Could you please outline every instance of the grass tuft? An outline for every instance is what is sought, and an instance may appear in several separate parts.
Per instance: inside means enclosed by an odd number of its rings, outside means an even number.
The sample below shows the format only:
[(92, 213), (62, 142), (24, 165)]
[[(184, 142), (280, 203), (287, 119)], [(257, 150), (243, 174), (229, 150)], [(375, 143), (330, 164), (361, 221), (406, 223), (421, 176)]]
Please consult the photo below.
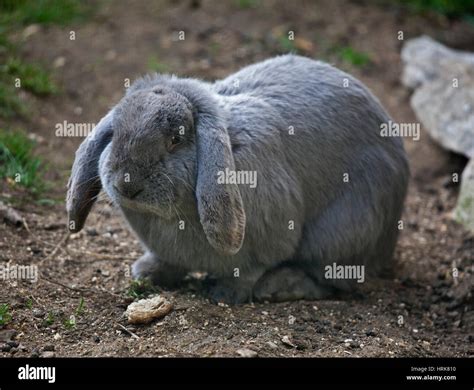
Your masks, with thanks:
[(422, 11), (431, 10), (444, 15), (451, 17), (464, 17), (469, 19), (474, 17), (474, 1), (470, 0), (399, 0), (402, 4), (406, 4), (414, 10), (419, 12)]
[(57, 86), (52, 82), (48, 73), (38, 65), (22, 62), (19, 58), (11, 57), (7, 59), (6, 64), (0, 68), (1, 73), (12, 76), (15, 80), (18, 79), (21, 84), (21, 87), (37, 95), (47, 95), (57, 93)]
[(56, 93), (58, 89), (51, 79), (48, 73), (39, 65), (26, 63), (21, 60), (16, 53), (16, 49), (9, 39), (9, 34), (20, 29), (25, 25), (34, 24), (58, 24), (63, 25), (75, 21), (84, 20), (92, 11), (91, 3), (78, 0), (0, 0), (0, 117), (10, 118), (16, 115), (26, 116), (27, 108), (18, 96), (18, 90), (23, 89), (37, 95), (42, 96)]
[(147, 66), (150, 71), (160, 73), (166, 73), (170, 71), (170, 69), (168, 65), (164, 63), (159, 61), (158, 57), (155, 55), (153, 55), (148, 58), (148, 61)]
[(10, 313), (8, 304), (0, 304), (0, 326), (2, 326), (2, 327), (9, 323), (12, 319), (12, 315)]
[(52, 325), (56, 320), (54, 313), (50, 311), (47, 316), (43, 321), (43, 325), (44, 327), (48, 327)]
[(64, 25), (73, 22), (82, 20), (88, 13), (90, 8), (85, 2), (78, 0), (2, 0), (0, 3), (0, 24), (18, 24), (22, 25), (33, 24), (46, 24), (44, 25), (55, 24)]
[(136, 299), (144, 298), (150, 295), (158, 292), (155, 286), (154, 287), (150, 280), (146, 279), (142, 279), (138, 280), (132, 280), (127, 290), (127, 295)]
[(79, 304), (76, 310), (76, 315), (79, 316), (83, 314), (84, 313), (85, 301), (83, 297), (81, 297)]
[(15, 88), (1, 81), (0, 78), (0, 116), (4, 118), (10, 118), (18, 114), (24, 116), (27, 112), (26, 108), (24, 104), (18, 97), (16, 93)]
[(22, 186), (30, 190), (35, 194), (38, 194), (44, 190), (45, 186), (40, 174), (41, 160), (33, 154), (34, 142), (27, 137), (23, 132), (17, 131), (7, 131), (0, 129), (0, 179), (6, 179), (9, 184)]
[(339, 53), (340, 58), (344, 61), (348, 63), (357, 67), (363, 67), (371, 62), (370, 56), (366, 53), (358, 51), (349, 46), (340, 48)]

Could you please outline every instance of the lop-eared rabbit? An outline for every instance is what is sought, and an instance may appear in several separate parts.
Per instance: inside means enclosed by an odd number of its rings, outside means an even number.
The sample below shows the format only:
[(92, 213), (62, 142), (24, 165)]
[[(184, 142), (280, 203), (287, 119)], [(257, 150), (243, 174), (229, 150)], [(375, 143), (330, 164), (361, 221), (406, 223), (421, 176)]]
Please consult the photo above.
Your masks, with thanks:
[(351, 291), (358, 281), (344, 273), (327, 273), (331, 269), (362, 269), (366, 275), (378, 275), (390, 269), (409, 173), (406, 155), (401, 138), (381, 136), (380, 127), (392, 120), (379, 102), (360, 81), (325, 63), (294, 55), (283, 55), (246, 67), (224, 79), (212, 83), (194, 79), (158, 74), (141, 78), (131, 86), (123, 98), (98, 124), (77, 150), (68, 187), (67, 205), (70, 231), (80, 231), (97, 196), (103, 187), (143, 245), (145, 252), (132, 266), (133, 278), (147, 278), (163, 288), (174, 288), (190, 271), (206, 272), (214, 282), (209, 290), (212, 300), (230, 303), (328, 298), (339, 291)]

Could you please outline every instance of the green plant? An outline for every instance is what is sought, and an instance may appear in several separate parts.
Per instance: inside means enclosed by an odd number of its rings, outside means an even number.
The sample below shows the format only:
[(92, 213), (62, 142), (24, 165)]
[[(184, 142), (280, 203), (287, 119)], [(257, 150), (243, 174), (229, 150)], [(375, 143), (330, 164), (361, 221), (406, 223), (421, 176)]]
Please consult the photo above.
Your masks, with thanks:
[(6, 64), (2, 67), (1, 72), (9, 75), (16, 80), (17, 78), (21, 87), (37, 95), (49, 95), (57, 92), (57, 87), (51, 80), (48, 72), (43, 69), (38, 65), (34, 64), (28, 64), (15, 57), (11, 57), (7, 59)]
[(147, 66), (149, 70), (154, 72), (163, 73), (169, 72), (169, 66), (159, 61), (158, 57), (154, 55), (149, 57)]
[[(29, 64), (24, 62), (14, 54), (14, 48), (3, 46), (0, 39), (0, 73), (0, 116), (7, 118), (14, 116), (15, 114), (26, 115), (27, 111), (24, 103), (18, 97), (18, 90), (23, 89), (31, 92), (36, 95), (43, 96), (56, 93), (59, 89), (51, 79), (47, 71), (37, 64)], [(4, 48), (4, 56), (1, 52)]]
[(81, 297), (79, 304), (76, 310), (76, 315), (78, 315), (78, 316), (83, 314), (84, 310), (85, 301), (83, 297)]
[(76, 317), (81, 316), (84, 312), (85, 301), (83, 297), (81, 297), (78, 305), (74, 313), (69, 316), (69, 318), (65, 319), (63, 322), (64, 327), (67, 329), (71, 329), (75, 328), (77, 323), (76, 321)]
[(416, 11), (432, 10), (439, 13), (452, 17), (465, 17), (469, 18), (474, 16), (474, 1), (470, 0), (398, 0), (402, 3), (407, 5)]
[(211, 54), (212, 58), (213, 57), (217, 56), (221, 48), (221, 46), (219, 42), (211, 42), (209, 45), (209, 50)]
[(6, 179), (11, 183), (15, 185), (17, 184), (29, 189), (34, 193), (38, 194), (44, 190), (45, 186), (40, 174), (41, 159), (33, 155), (34, 142), (29, 139), (22, 131), (7, 131), (0, 129), (0, 179)]
[(39, 65), (26, 63), (21, 60), (16, 53), (16, 47), (8, 40), (8, 35), (18, 30), (22, 26), (34, 23), (39, 24), (65, 24), (84, 19), (92, 10), (90, 3), (79, 0), (0, 0), (0, 117), (9, 118), (18, 115), (26, 116), (28, 107), (18, 97), (18, 89), (22, 88), (35, 94), (43, 96), (57, 92), (58, 88), (52, 81), (48, 73)]
[(12, 316), (9, 311), (9, 305), (7, 304), (0, 304), (0, 326), (3, 326), (10, 322), (12, 320)]
[(298, 51), (294, 41), (295, 40), (289, 39), (288, 35), (284, 34), (283, 34), (279, 36), (278, 37), (278, 42), (280, 49), (284, 52), (296, 52)]
[(23, 25), (35, 23), (42, 24), (60, 24), (62, 25), (83, 19), (89, 12), (91, 8), (87, 3), (79, 0), (2, 0), (0, 3), (0, 23), (21, 24)]
[(362, 67), (370, 63), (370, 56), (366, 53), (357, 51), (350, 46), (346, 46), (339, 49), (339, 55), (343, 61), (344, 61), (358, 67)]
[(143, 298), (147, 296), (157, 292), (157, 289), (153, 285), (150, 280), (146, 279), (142, 279), (138, 280), (132, 280), (127, 290), (127, 295), (132, 297), (136, 299), (137, 298)]
[(4, 82), (0, 78), (0, 116), (6, 118), (10, 118), (17, 114), (24, 115), (26, 114), (26, 110), (25, 106), (21, 100), (19, 99), (13, 86)]
[(71, 315), (69, 318), (64, 321), (64, 325), (66, 329), (72, 329), (76, 327), (76, 320), (74, 315)]
[(54, 323), (56, 319), (54, 313), (50, 311), (45, 319), (44, 318), (43, 325), (46, 326), (50, 326)]

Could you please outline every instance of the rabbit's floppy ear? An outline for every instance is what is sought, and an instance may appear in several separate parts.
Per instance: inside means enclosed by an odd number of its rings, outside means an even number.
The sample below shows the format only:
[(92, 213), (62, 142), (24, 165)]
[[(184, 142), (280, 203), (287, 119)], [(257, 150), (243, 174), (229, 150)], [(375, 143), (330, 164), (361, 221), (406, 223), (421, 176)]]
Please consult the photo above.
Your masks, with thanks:
[(197, 148), (197, 161), (198, 169), (196, 189), (197, 204), (201, 223), (209, 243), (219, 252), (226, 255), (235, 255), (240, 249), (244, 239), (246, 217), (240, 192), (237, 184), (218, 183), (219, 172), (224, 172), (226, 168), (232, 171), (236, 170), (228, 133), (223, 121), (212, 115), (200, 114), (197, 120), (196, 126)]
[(68, 224), (69, 230), (73, 232), (77, 232), (81, 230), (93, 204), (102, 187), (98, 170), (98, 165), (101, 154), (106, 147), (110, 143), (112, 136), (112, 125), (113, 109), (104, 117), (100, 121), (93, 130), (82, 143), (76, 152), (75, 159), (72, 167), (71, 174), (68, 184), (67, 200)]

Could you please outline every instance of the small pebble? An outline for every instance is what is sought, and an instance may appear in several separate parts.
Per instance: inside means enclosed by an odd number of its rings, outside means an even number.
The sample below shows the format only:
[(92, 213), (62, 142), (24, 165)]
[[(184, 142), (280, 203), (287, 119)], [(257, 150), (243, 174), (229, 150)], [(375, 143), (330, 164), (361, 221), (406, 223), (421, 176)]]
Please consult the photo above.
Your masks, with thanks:
[(39, 351), (36, 349), (34, 349), (31, 354), (30, 357), (33, 358), (38, 358), (40, 355)]
[(33, 316), (37, 318), (41, 318), (44, 317), (45, 312), (40, 309), (35, 308), (35, 309), (32, 310), (32, 312)]
[(283, 336), (281, 340), (283, 344), (284, 344), (291, 347), (296, 348), (296, 345), (290, 340), (289, 336), (285, 335), (286, 336)]
[(16, 336), (17, 332), (16, 330), (12, 329), (7, 329), (3, 330), (0, 330), (0, 342), (6, 342), (12, 339), (12, 338)]
[(273, 343), (275, 342), (269, 341), (268, 340), (267, 344), (270, 348), (275, 349), (279, 348), (278, 347), (277, 344)]
[(53, 62), (53, 67), (58, 68), (62, 67), (66, 64), (66, 60), (65, 57), (61, 56), (59, 57), (57, 57)]
[[(158, 295), (156, 296), (134, 302), (129, 305), (124, 313), (128, 320), (128, 324), (146, 324), (156, 319), (160, 319), (166, 316), (173, 308), (173, 304), (163, 297)], [(180, 325), (185, 326), (187, 325), (187, 321), (182, 314), (179, 319)]]
[(5, 345), (2, 345), (1, 350), (3, 352), (11, 352), (9, 351), (13, 348), (9, 345), (7, 344), (3, 344)]
[(86, 232), (89, 236), (97, 236), (98, 234), (97, 230), (94, 228), (88, 228), (87, 227)]
[(242, 357), (250, 358), (254, 358), (258, 356), (258, 354), (257, 352), (247, 348), (237, 349), (236, 353)]

